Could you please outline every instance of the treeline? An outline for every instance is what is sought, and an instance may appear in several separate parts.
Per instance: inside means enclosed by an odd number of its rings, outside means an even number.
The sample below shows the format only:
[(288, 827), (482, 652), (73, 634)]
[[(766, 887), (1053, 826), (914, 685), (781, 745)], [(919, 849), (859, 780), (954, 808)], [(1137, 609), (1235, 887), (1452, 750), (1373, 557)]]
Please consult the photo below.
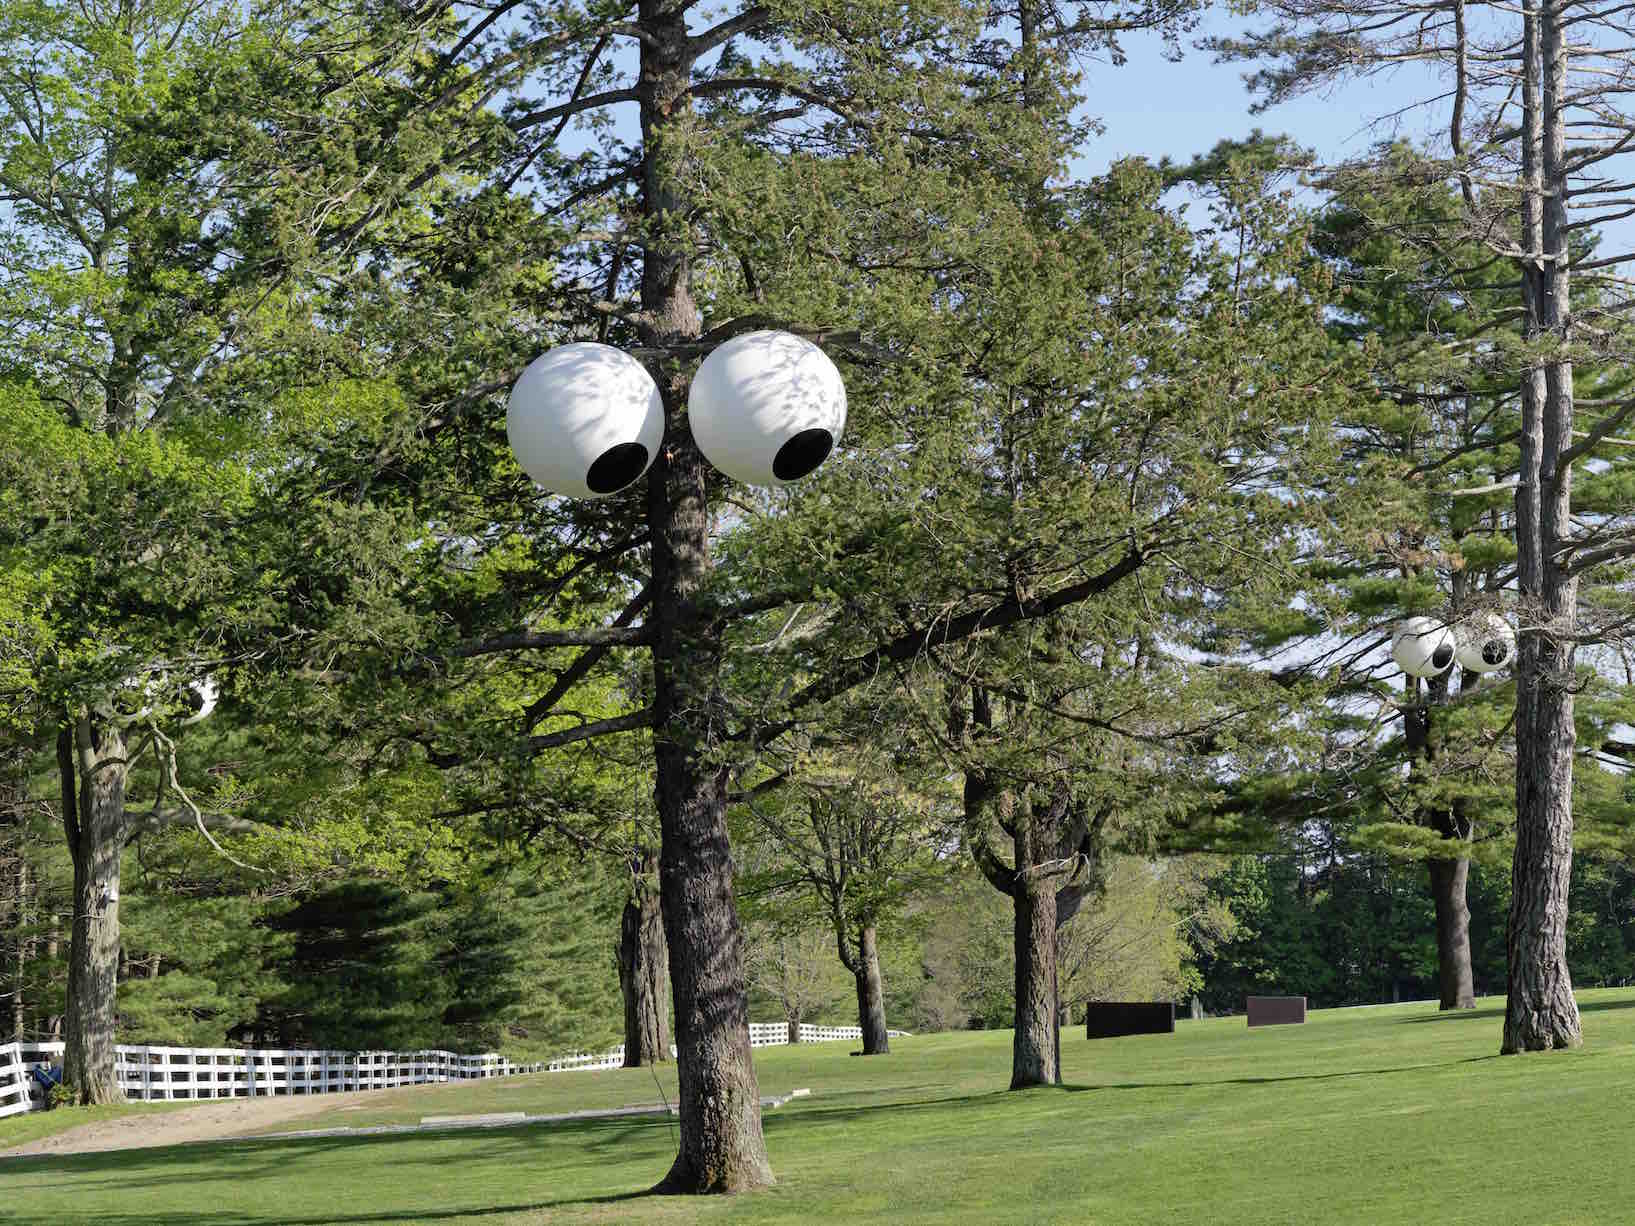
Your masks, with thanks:
[[(611, 939), (623, 895), (604, 875), (525, 874), (497, 864), (464, 880), (414, 886), (388, 877), (330, 875), (327, 880), (267, 888), (210, 874), (197, 838), (149, 837), (128, 853), (117, 973), (116, 1040), (133, 1044), (399, 1050), (503, 1051), (519, 1059), (537, 1059), (586, 1046), (612, 1046), (622, 1037), (619, 987)], [(63, 1041), (72, 869), (56, 844), (28, 838), (15, 826), (0, 832), (0, 1034), (9, 1040)]]
[[(1241, 1012), (1249, 994), (1301, 994), (1316, 1008), (1436, 999), (1439, 987), (1434, 898), (1423, 870), (1376, 852), (1354, 853), (1334, 840), (1297, 839), (1275, 853), (1235, 859), (1228, 871), (1212, 880), (1210, 889), (1238, 920), (1233, 937), (1201, 951), (1197, 967), (1202, 986), (1197, 993), (1207, 1013)], [(1571, 888), (1573, 917), (1568, 929), (1568, 951), (1577, 984), (1586, 987), (1626, 986), (1635, 981), (1635, 875), (1624, 861), (1575, 858)], [(1485, 861), (1472, 867), (1469, 888), (1471, 962), (1476, 995), (1503, 996), (1506, 982), (1505, 932), (1509, 901), (1509, 866)]]

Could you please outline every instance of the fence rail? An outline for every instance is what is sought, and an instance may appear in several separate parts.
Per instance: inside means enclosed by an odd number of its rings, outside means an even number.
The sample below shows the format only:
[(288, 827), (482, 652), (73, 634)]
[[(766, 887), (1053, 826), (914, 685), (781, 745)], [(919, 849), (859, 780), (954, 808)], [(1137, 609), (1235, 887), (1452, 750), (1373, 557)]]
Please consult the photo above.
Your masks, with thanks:
[[(137, 1101), (182, 1101), (299, 1094), (332, 1093), (504, 1076), (543, 1070), (543, 1063), (516, 1064), (495, 1053), (464, 1055), (447, 1051), (365, 1052), (223, 1048), (185, 1048), (145, 1045), (120, 1045), (115, 1048), (115, 1075), (126, 1098)], [(63, 1043), (14, 1043), (0, 1046), (0, 1117), (29, 1109), (32, 1068), (61, 1062)]]
[(30, 1087), (29, 1067), (24, 1063), (17, 1043), (0, 1046), (0, 1118), (28, 1111), (32, 1106)]
[[(561, 1056), (549, 1061), (547, 1071), (589, 1071), (623, 1067), (625, 1046), (621, 1045), (602, 1053), (575, 1053)], [(824, 1026), (801, 1023), (797, 1040), (801, 1043), (853, 1040), (861, 1040), (862, 1032), (859, 1026)], [(751, 1046), (755, 1048), (783, 1045), (790, 1043), (788, 1024), (783, 1022), (756, 1023), (749, 1024)], [(887, 1033), (892, 1037), (906, 1037), (908, 1032), (892, 1030)], [(675, 1044), (670, 1044), (671, 1058), (677, 1055)]]
[[(115, 1049), (116, 1078), (127, 1099), (138, 1101), (178, 1101), (339, 1092), (488, 1078), (541, 1071), (583, 1071), (623, 1067), (624, 1045), (602, 1053), (573, 1053), (542, 1063), (516, 1064), (495, 1053), (464, 1055), (445, 1051), (363, 1052), (118, 1045)], [(61, 1062), (63, 1043), (13, 1043), (0, 1045), (0, 1118), (26, 1111), (39, 1104), (31, 1070)], [(823, 1026), (801, 1023), (799, 1043), (860, 1040), (863, 1034), (858, 1026)], [(787, 1023), (749, 1023), (752, 1048), (789, 1044)], [(892, 1030), (887, 1034), (901, 1038), (906, 1032)]]

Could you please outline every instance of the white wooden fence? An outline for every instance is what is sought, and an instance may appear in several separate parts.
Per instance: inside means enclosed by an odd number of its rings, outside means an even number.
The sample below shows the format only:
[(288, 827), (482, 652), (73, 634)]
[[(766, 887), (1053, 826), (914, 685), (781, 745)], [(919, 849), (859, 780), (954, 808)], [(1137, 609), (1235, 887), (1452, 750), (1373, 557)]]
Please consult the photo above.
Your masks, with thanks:
[[(464, 1055), (443, 1051), (390, 1052), (380, 1051), (358, 1052), (118, 1045), (115, 1049), (115, 1074), (127, 1099), (138, 1101), (180, 1101), (280, 1095), (329, 1093), (505, 1076), (542, 1070), (543, 1063), (516, 1064), (497, 1054)], [(31, 1069), (61, 1062), (62, 1043), (0, 1044), (0, 1117), (30, 1108)]]
[(18, 1043), (0, 1046), (0, 1118), (31, 1110), (29, 1066), (24, 1063)]
[[(495, 1053), (464, 1055), (444, 1051), (360, 1052), (120, 1045), (115, 1048), (116, 1075), (126, 1098), (135, 1101), (180, 1101), (280, 1095), (329, 1093), (486, 1078), (541, 1071), (577, 1071), (623, 1067), (624, 1045), (608, 1052), (566, 1054), (547, 1063), (515, 1064)], [(37, 1106), (31, 1069), (61, 1062), (63, 1043), (0, 1044), (0, 1118)], [(860, 1040), (863, 1034), (858, 1026), (822, 1026), (801, 1023), (799, 1043)], [(790, 1041), (787, 1023), (749, 1023), (752, 1048), (785, 1045)], [(893, 1030), (887, 1033), (898, 1038), (907, 1033)]]
[[(585, 1071), (623, 1067), (624, 1061), (624, 1044), (602, 1053), (575, 1053), (550, 1060), (547, 1071)], [(801, 1023), (799, 1029), (799, 1043), (807, 1043), (850, 1040), (861, 1040), (862, 1032), (859, 1026), (824, 1026)], [(754, 1048), (789, 1044), (788, 1026), (785, 1022), (763, 1023), (750, 1022), (750, 1045)], [(907, 1032), (892, 1030), (887, 1035), (894, 1037), (905, 1037)], [(676, 1056), (676, 1047), (670, 1044), (671, 1057)]]

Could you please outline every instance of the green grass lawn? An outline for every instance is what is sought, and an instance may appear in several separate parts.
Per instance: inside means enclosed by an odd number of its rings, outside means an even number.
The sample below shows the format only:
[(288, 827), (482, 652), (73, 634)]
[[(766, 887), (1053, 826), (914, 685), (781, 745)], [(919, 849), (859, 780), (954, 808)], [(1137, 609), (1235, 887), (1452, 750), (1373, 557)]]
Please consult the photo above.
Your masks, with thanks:
[[(705, 1199), (643, 1197), (673, 1156), (672, 1123), (662, 1117), (456, 1133), (256, 1141), (0, 1163), (0, 1220), (32, 1226), (206, 1224), (654, 1222), (1137, 1223), (1159, 1218), (1199, 1223), (1618, 1223), (1635, 1221), (1635, 991), (1582, 993), (1588, 1045), (1576, 1052), (1497, 1058), (1502, 1001), (1488, 1000), (1474, 1013), (1441, 1016), (1425, 1005), (1317, 1012), (1306, 1026), (1248, 1031), (1241, 1018), (1182, 1023), (1179, 1034), (1087, 1042), (1080, 1031), (1063, 1033), (1066, 1087), (1008, 1094), (1009, 1032), (950, 1034), (897, 1041), (889, 1058), (850, 1059), (845, 1042), (758, 1053), (763, 1094), (809, 1085), (814, 1095), (768, 1113), (765, 1127), (779, 1186), (748, 1197)], [(471, 1086), (428, 1087), (402, 1096), (390, 1109), (338, 1110), (293, 1127), (413, 1121), (423, 1114), (509, 1110), (545, 1112), (658, 1101), (648, 1072), (550, 1074)]]

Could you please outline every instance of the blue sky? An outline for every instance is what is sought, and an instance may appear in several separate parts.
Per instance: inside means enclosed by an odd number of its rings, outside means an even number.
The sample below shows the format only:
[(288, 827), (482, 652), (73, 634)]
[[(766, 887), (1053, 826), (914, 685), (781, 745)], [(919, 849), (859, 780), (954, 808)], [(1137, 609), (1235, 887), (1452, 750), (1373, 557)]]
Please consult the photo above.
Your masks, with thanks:
[[(1121, 157), (1137, 155), (1183, 161), (1208, 150), (1219, 140), (1244, 136), (1256, 126), (1271, 134), (1286, 134), (1317, 153), (1324, 162), (1361, 154), (1378, 139), (1399, 136), (1421, 142), (1428, 137), (1445, 136), (1446, 108), (1439, 104), (1409, 113), (1389, 129), (1369, 128), (1370, 119), (1446, 89), (1423, 70), (1402, 70), (1366, 81), (1350, 81), (1323, 94), (1303, 97), (1256, 116), (1249, 113), (1252, 99), (1242, 81), (1247, 64), (1214, 64), (1212, 53), (1189, 48), (1180, 63), (1165, 61), (1160, 39), (1139, 35), (1123, 40), (1130, 62), (1119, 68), (1103, 62), (1086, 65), (1082, 90), (1087, 99), (1082, 113), (1101, 119), (1106, 131), (1087, 145), (1074, 169), (1094, 174)], [(1248, 27), (1245, 20), (1217, 10), (1190, 38), (1240, 32)]]
[[(1412, 105), (1445, 93), (1450, 83), (1425, 66), (1402, 67), (1364, 80), (1351, 79), (1322, 93), (1304, 96), (1255, 116), (1249, 111), (1253, 101), (1242, 80), (1251, 65), (1214, 63), (1212, 53), (1194, 49), (1190, 42), (1204, 36), (1235, 34), (1264, 24), (1216, 8), (1187, 40), (1185, 57), (1178, 63), (1165, 60), (1160, 38), (1136, 35), (1123, 41), (1129, 60), (1122, 68), (1099, 62), (1086, 65), (1081, 90), (1087, 100), (1080, 113), (1100, 119), (1106, 129), (1087, 143), (1071, 167), (1076, 178), (1097, 174), (1122, 156), (1168, 157), (1183, 162), (1212, 148), (1218, 140), (1244, 137), (1257, 126), (1269, 135), (1286, 135), (1315, 152), (1320, 162), (1330, 163), (1364, 154), (1377, 141), (1398, 138), (1444, 151), (1447, 147), (1448, 100)], [(1635, 217), (1618, 219), (1601, 226), (1601, 254), (1635, 252)], [(1635, 180), (1635, 155), (1625, 155), (1605, 168), (1612, 177)], [(1375, 120), (1405, 110), (1382, 124)], [(1194, 211), (1194, 225), (1204, 218)]]

